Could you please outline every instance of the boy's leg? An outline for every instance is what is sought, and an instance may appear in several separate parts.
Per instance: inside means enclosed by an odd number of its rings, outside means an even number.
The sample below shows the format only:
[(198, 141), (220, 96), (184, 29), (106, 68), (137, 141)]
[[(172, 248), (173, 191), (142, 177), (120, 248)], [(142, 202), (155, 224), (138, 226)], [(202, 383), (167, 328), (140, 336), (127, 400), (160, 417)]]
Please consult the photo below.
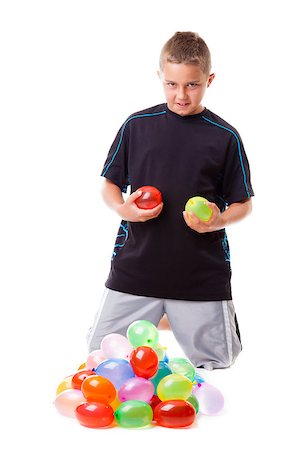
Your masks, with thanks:
[(88, 348), (89, 352), (100, 348), (101, 341), (105, 335), (112, 333), (118, 333), (126, 336), (126, 332), (129, 325), (136, 320), (150, 320), (156, 327), (164, 313), (164, 300), (156, 298), (140, 296), (124, 293), (108, 289), (105, 289), (98, 312), (93, 325), (89, 330), (87, 337)]
[(241, 344), (234, 306), (232, 301), (195, 301), (165, 300), (165, 309), (173, 332), (176, 339), (181, 346), (186, 355), (196, 367), (203, 367), (209, 370), (217, 368), (225, 368), (231, 366), (241, 350)]

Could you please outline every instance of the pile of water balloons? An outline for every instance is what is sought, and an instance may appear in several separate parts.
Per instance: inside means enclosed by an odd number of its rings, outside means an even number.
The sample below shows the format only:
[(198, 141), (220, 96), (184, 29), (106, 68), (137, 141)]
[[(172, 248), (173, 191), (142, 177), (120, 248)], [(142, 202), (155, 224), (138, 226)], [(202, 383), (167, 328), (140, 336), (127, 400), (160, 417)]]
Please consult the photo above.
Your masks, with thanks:
[(154, 425), (172, 428), (188, 427), (194, 423), (198, 414), (214, 415), (219, 413), (223, 408), (224, 402), (223, 396), (217, 388), (205, 382), (188, 359), (182, 358), (174, 358), (168, 359), (165, 349), (159, 342), (159, 331), (150, 321), (140, 320), (132, 323), (127, 330), (127, 337), (117, 333), (108, 334), (102, 341), (100, 349), (92, 352), (88, 355), (87, 361), (78, 368), (76, 373), (65, 378), (57, 388), (54, 404), (58, 411), (65, 416), (76, 418), (81, 425), (92, 428), (100, 428), (118, 426), (128, 428), (137, 428)]

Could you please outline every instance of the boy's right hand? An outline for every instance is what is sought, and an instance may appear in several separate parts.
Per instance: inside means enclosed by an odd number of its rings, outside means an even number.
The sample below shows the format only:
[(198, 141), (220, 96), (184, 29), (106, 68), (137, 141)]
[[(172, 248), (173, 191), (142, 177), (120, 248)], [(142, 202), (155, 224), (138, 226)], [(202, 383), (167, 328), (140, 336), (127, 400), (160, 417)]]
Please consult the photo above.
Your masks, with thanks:
[(135, 200), (142, 195), (142, 191), (137, 190), (128, 197), (125, 202), (117, 207), (117, 212), (123, 220), (134, 222), (145, 222), (151, 219), (158, 217), (161, 212), (163, 208), (163, 203), (161, 203), (153, 209), (141, 209), (136, 205)]

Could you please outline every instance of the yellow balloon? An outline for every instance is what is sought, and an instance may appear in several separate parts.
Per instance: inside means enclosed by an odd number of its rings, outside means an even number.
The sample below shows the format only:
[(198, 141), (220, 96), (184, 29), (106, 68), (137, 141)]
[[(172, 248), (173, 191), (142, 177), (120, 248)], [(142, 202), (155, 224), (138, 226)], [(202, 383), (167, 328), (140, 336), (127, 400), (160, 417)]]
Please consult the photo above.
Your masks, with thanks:
[(176, 373), (165, 376), (167, 377), (162, 378), (157, 387), (157, 395), (162, 401), (171, 400), (186, 400), (191, 395), (193, 386), (192, 381), (186, 377), (182, 375)]
[(62, 392), (68, 389), (72, 389), (72, 383), (71, 383), (73, 375), (72, 377), (72, 375), (67, 377), (58, 385), (56, 392), (56, 395), (58, 395)]
[(112, 410), (116, 411), (116, 409), (120, 406), (121, 402), (118, 397), (118, 395), (117, 395), (114, 401), (110, 403), (110, 406), (114, 409)]
[(85, 369), (86, 367), (86, 362), (82, 363), (78, 368), (78, 370)]

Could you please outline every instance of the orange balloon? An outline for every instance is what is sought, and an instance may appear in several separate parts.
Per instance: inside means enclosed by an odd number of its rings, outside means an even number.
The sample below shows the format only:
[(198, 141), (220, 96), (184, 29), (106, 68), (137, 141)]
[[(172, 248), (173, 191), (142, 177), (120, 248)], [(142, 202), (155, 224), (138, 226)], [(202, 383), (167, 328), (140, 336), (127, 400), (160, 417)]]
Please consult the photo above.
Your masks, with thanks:
[(81, 389), (84, 396), (89, 402), (98, 402), (107, 404), (111, 403), (115, 400), (116, 396), (116, 390), (113, 384), (107, 379), (99, 375), (93, 375), (86, 378), (81, 385)]

